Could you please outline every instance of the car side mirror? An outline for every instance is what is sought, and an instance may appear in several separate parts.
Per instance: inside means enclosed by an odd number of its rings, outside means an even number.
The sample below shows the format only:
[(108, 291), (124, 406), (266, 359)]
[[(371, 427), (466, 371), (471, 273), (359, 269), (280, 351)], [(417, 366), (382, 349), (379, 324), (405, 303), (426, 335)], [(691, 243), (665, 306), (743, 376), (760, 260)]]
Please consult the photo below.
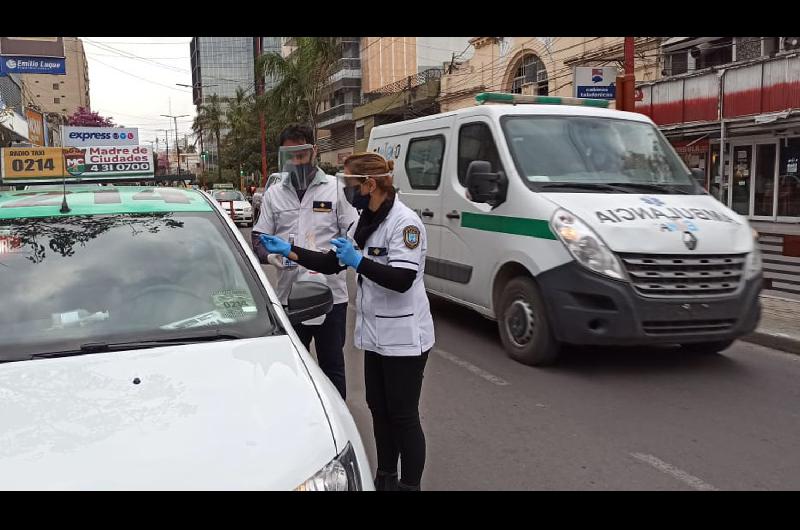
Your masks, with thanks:
[(477, 160), (471, 162), (467, 168), (466, 181), (466, 185), (471, 201), (478, 203), (486, 203), (493, 207), (495, 207), (505, 201), (508, 181), (506, 177), (502, 171), (496, 173), (491, 171), (491, 164), (487, 161)]
[(330, 312), (333, 306), (333, 296), (331, 290), (328, 286), (317, 282), (300, 281), (293, 284), (288, 300), (288, 305), (287, 314), (291, 323), (295, 325), (311, 319), (317, 318)]

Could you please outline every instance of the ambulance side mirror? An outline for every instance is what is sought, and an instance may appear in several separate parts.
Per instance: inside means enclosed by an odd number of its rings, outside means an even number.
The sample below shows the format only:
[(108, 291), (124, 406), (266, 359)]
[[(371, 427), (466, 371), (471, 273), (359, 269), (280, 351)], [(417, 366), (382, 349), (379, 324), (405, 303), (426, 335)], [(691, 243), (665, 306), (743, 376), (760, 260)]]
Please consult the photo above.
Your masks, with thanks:
[(478, 203), (486, 203), (494, 207), (505, 201), (508, 181), (503, 172), (492, 172), (490, 162), (481, 160), (471, 161), (467, 169), (466, 180), (466, 185), (471, 201)]
[(333, 306), (333, 298), (331, 290), (328, 286), (317, 282), (305, 281), (300, 281), (293, 284), (288, 300), (288, 305), (287, 314), (291, 323), (294, 325), (322, 316), (330, 312)]

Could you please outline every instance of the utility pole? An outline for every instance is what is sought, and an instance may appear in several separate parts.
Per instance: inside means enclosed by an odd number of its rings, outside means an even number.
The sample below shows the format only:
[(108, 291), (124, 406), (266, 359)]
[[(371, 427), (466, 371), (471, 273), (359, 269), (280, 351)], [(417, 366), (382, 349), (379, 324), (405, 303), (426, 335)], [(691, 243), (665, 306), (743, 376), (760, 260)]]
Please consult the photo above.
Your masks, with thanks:
[(624, 75), (616, 77), (616, 93), (615, 97), (616, 105), (616, 110), (635, 111), (635, 85), (634, 62), (634, 37), (624, 37)]
[(174, 122), (175, 140), (175, 144), (177, 156), (177, 173), (180, 177), (180, 149), (178, 132), (177, 123), (177, 118), (190, 116), (188, 115), (180, 115), (176, 116), (172, 115), (160, 115), (164, 117), (172, 118)]
[(161, 130), (165, 133), (166, 150), (167, 170), (167, 174), (171, 173), (170, 172), (169, 148), (169, 142), (168, 144), (169, 135), (169, 131), (170, 130), (166, 129)]
[[(259, 76), (258, 60), (263, 53), (263, 37), (254, 37), (255, 60), (254, 65), (255, 70), (254, 74), (255, 84), (255, 89), (257, 97), (263, 95), (265, 86), (263, 76)], [(266, 187), (267, 177), (267, 164), (266, 141), (266, 125), (263, 111), (259, 109), (259, 113), (261, 148), (262, 187)]]

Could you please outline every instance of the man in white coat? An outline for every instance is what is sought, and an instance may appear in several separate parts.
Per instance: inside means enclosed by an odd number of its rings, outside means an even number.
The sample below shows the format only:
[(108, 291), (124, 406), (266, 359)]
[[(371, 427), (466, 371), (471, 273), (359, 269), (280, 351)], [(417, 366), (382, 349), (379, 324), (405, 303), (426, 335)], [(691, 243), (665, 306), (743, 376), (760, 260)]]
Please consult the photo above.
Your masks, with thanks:
[[(349, 230), (357, 225), (358, 213), (337, 189), (337, 179), (324, 173), (316, 164), (317, 151), (310, 128), (300, 125), (289, 125), (281, 134), (279, 139), (282, 177), (264, 192), (259, 216), (252, 233), (253, 247), (262, 263), (270, 262), (278, 267), (278, 283), (276, 290), (282, 304), (287, 305), (291, 287), (300, 274), (300, 266), (275, 254), (272, 260), (257, 238), (261, 234), (275, 235), (300, 246), (321, 251), (332, 248), (330, 241), (338, 237), (346, 237)], [(348, 295), (346, 280), (346, 271), (325, 277), (333, 295), (334, 306), (321, 325), (296, 325), (295, 330), (308, 350), (313, 338), (320, 367), (345, 399), (346, 387), (343, 348), (345, 342)]]

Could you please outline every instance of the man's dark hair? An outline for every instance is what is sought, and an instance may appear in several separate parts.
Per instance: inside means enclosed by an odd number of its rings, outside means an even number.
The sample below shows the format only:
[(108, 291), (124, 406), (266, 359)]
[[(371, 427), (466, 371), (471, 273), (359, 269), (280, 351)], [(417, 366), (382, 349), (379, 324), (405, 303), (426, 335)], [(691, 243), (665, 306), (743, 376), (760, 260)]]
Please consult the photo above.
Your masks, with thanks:
[(313, 133), (310, 127), (300, 124), (290, 124), (282, 131), (279, 137), (279, 145), (282, 146), (287, 140), (303, 142), (305, 144), (313, 144), (314, 142)]

